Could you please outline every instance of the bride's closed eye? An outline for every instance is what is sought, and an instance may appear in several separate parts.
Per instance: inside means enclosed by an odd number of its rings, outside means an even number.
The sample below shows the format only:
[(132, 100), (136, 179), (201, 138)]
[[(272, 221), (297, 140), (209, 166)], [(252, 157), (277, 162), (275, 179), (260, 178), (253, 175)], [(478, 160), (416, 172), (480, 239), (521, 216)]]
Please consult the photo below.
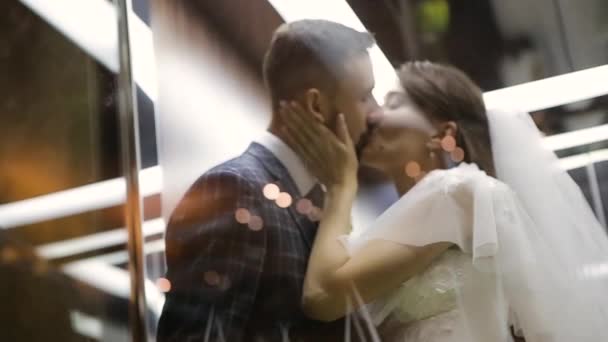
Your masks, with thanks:
[(407, 98), (405, 94), (401, 92), (393, 91), (387, 94), (385, 98), (385, 106), (389, 109), (395, 109), (406, 104)]

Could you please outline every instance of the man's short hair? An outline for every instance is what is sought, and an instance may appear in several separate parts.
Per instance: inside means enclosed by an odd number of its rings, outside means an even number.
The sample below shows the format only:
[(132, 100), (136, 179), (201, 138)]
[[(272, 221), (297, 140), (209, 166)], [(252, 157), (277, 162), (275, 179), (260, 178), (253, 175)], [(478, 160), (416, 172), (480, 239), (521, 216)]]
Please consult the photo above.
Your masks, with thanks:
[(276, 30), (264, 59), (263, 72), (265, 84), (271, 95), (273, 109), (277, 108), (279, 100), (291, 100), (298, 92), (313, 87), (328, 92), (335, 91), (337, 81), (341, 75), (345, 61), (368, 53), (368, 49), (372, 47), (375, 43), (373, 36), (367, 32), (360, 32), (338, 23), (324, 20), (302, 20), (282, 25)]

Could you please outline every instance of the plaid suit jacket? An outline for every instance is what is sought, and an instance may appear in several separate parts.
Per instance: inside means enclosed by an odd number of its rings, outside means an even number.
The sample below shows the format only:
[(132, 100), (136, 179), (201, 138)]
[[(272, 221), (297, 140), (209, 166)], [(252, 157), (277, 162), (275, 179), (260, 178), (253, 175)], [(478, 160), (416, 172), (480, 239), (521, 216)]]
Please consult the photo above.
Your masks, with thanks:
[[(167, 277), (171, 283), (159, 324), (158, 341), (286, 341), (285, 336), (290, 341), (340, 341), (344, 328), (343, 322), (322, 323), (309, 320), (302, 313), (300, 307), (303, 282), (312, 245), (318, 225), (296, 211), (295, 204), (302, 196), (285, 168), (269, 150), (254, 142), (243, 154), (212, 169), (199, 178), (188, 191), (171, 216), (165, 237), (166, 243)], [(290, 193), (294, 203), (287, 208), (281, 208), (263, 195), (263, 187), (270, 183), (277, 184), (282, 192)]]

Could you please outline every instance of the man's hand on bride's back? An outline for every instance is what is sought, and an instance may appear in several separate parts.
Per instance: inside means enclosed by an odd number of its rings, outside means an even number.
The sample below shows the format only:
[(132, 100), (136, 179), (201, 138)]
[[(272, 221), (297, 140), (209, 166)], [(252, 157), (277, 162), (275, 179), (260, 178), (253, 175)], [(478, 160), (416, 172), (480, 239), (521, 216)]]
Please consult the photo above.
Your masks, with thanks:
[(339, 114), (336, 122), (335, 133), (324, 124), (324, 119), (319, 114), (308, 112), (295, 102), (287, 103), (283, 102), (281, 106), (281, 113), (284, 125), (284, 132), (288, 143), (303, 160), (309, 170), (329, 189), (336, 186), (357, 189), (357, 175), (358, 163), (354, 145), (348, 132), (348, 128), (343, 114)]

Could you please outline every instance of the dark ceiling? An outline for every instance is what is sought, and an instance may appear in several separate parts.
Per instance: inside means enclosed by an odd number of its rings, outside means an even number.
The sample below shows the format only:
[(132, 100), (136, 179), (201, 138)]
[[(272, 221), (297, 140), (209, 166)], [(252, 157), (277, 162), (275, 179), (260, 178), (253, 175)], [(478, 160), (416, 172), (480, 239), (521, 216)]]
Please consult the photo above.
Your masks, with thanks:
[(208, 20), (220, 33), (224, 35), (237, 52), (242, 55), (247, 62), (261, 75), (261, 68), (263, 57), (275, 29), (284, 22), (283, 20), (270, 3), (266, 0), (224, 0), (220, 1), (210, 0), (200, 0), (196, 2), (195, 9)]
[[(263, 57), (274, 31), (284, 21), (268, 0), (225, 0), (221, 1), (207, 0), (200, 0), (192, 7), (216, 27), (257, 72), (261, 74), (261, 68)], [(379, 44), (391, 62), (395, 65), (408, 58), (399, 35), (400, 29), (397, 23), (385, 1), (359, 0), (348, 0), (348, 2), (363, 23), (375, 36)]]

